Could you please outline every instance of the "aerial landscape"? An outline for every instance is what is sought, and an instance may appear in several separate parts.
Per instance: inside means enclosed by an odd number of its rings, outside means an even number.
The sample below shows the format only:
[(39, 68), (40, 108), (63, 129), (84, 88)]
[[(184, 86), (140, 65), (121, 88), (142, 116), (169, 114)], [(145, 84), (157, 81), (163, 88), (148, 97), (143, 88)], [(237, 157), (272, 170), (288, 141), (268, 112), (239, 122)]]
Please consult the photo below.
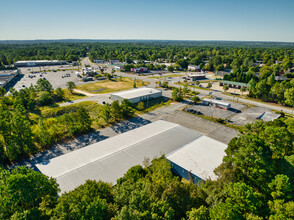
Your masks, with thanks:
[(27, 220), (34, 219), (97, 220), (244, 220), (294, 220), (294, 0), (256, 0), (240, 1), (226, 0), (144, 1), (44, 0), (2, 1), (0, 11), (0, 120), (0, 219)]

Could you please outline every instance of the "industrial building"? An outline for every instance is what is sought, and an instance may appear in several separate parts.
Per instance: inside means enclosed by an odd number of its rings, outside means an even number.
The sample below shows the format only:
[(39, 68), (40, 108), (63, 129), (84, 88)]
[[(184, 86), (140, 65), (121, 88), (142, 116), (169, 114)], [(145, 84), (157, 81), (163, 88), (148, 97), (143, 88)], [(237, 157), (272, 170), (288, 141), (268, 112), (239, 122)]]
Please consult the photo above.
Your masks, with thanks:
[(123, 91), (111, 94), (110, 98), (113, 100), (123, 101), (124, 99), (128, 99), (129, 101), (133, 103), (137, 103), (142, 101), (146, 101), (148, 100), (157, 98), (162, 97), (162, 92), (163, 91), (152, 88), (143, 87), (134, 89), (131, 90)]
[(67, 63), (66, 61), (52, 60), (30, 60), (28, 61), (18, 61), (14, 63), (14, 66), (17, 67), (30, 67), (41, 66), (45, 66), (62, 65), (66, 65)]
[(231, 108), (231, 104), (229, 103), (223, 102), (218, 100), (210, 99), (203, 99), (203, 104), (206, 105), (212, 105), (212, 106), (221, 108), (225, 109), (229, 109)]
[(192, 178), (195, 183), (199, 180), (215, 179), (217, 178), (213, 171), (216, 167), (220, 165), (225, 154), (226, 145), (177, 124), (160, 120), (102, 141), (44, 162), (36, 165), (40, 172), (48, 176), (55, 178), (61, 189), (61, 193), (72, 190), (82, 184), (88, 179), (95, 180), (99, 180), (116, 184), (116, 180), (124, 175), (130, 167), (140, 164), (143, 165), (145, 158), (151, 159), (162, 156), (164, 154), (171, 163), (173, 171), (178, 175), (188, 179)]
[(17, 70), (2, 70), (4, 71), (0, 71), (0, 87), (7, 88), (8, 88), (10, 83), (12, 83), (19, 74), (19, 71)]

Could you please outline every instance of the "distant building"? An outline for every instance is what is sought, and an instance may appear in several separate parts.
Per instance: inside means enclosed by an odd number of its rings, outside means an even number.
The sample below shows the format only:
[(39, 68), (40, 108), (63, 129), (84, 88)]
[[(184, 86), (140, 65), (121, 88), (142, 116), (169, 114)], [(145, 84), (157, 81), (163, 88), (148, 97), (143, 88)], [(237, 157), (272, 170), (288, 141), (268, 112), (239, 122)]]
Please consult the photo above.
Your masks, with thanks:
[(14, 66), (17, 67), (28, 67), (43, 66), (47, 66), (60, 65), (64, 65), (69, 64), (65, 61), (53, 60), (30, 60), (28, 61), (18, 61), (14, 63)]
[(200, 72), (201, 70), (200, 66), (194, 65), (188, 65), (188, 71), (191, 71)]
[(246, 83), (237, 82), (233, 81), (219, 81), (219, 85), (221, 86), (228, 85), (229, 88), (233, 88), (240, 89), (243, 87), (247, 88), (248, 86), (248, 84)]
[(135, 73), (140, 73), (149, 71), (148, 70), (148, 68), (146, 67), (140, 67), (138, 68), (132, 68), (131, 71)]
[(120, 71), (122, 71), (123, 70), (123, 66), (115, 66), (114, 69)]
[(94, 62), (98, 64), (103, 63), (107, 62), (101, 59), (95, 59)]
[(19, 74), (19, 70), (2, 70), (4, 71), (0, 71), (0, 87), (4, 88), (8, 88), (10, 83), (12, 83)]
[(282, 115), (271, 112), (265, 112), (258, 117), (256, 118), (262, 120), (266, 122), (272, 121), (281, 117), (281, 116)]
[(109, 60), (108, 63), (111, 64), (119, 64), (121, 62), (118, 60)]
[(111, 94), (110, 98), (113, 100), (123, 101), (124, 99), (128, 99), (129, 101), (133, 103), (137, 103), (142, 101), (146, 101), (151, 99), (158, 98), (162, 96), (162, 91), (157, 89), (142, 87), (144, 88), (140, 88), (124, 91)]
[(193, 81), (202, 79), (206, 79), (206, 75), (202, 73), (188, 73), (188, 75), (187, 73), (188, 77), (192, 79)]
[(203, 104), (206, 105), (212, 105), (212, 106), (221, 108), (225, 109), (229, 109), (231, 108), (231, 104), (229, 103), (223, 102), (218, 100), (210, 99), (203, 99)]
[(288, 80), (288, 78), (283, 76), (275, 76), (275, 80), (278, 81), (283, 81)]

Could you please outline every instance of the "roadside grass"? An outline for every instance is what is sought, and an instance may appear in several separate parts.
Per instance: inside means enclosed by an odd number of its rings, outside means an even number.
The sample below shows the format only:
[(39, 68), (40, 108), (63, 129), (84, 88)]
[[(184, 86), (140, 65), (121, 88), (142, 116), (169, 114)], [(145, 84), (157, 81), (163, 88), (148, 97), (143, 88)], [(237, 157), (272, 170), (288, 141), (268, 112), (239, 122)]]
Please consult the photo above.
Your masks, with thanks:
[(169, 106), (173, 103), (176, 103), (172, 100), (167, 100), (169, 101), (159, 103), (151, 106), (141, 111), (140, 111), (136, 109), (135, 111), (135, 115), (134, 117), (153, 111), (160, 108)]
[(66, 89), (62, 89), (64, 93), (64, 101), (56, 103), (58, 104), (62, 103), (76, 100), (84, 98), (88, 97), (87, 96), (83, 94), (75, 92), (71, 93)]
[(266, 104), (278, 107), (286, 108), (286, 109), (294, 111), (294, 108), (280, 104), (279, 103), (269, 102), (263, 101), (259, 99), (253, 98), (247, 97), (249, 96), (243, 95), (243, 96), (238, 94), (234, 95), (230, 93), (226, 92), (222, 92), (222, 94), (228, 95), (234, 97), (235, 95), (235, 97), (249, 100), (257, 102), (264, 104)]
[[(87, 84), (78, 85), (76, 88), (76, 89), (95, 94), (100, 94), (114, 92), (124, 90), (132, 89), (134, 81), (131, 79), (127, 77), (124, 77), (121, 79), (118, 78), (114, 80), (105, 80), (97, 82), (95, 82)], [(136, 82), (136, 87), (141, 87), (150, 83), (140, 80), (137, 79)]]

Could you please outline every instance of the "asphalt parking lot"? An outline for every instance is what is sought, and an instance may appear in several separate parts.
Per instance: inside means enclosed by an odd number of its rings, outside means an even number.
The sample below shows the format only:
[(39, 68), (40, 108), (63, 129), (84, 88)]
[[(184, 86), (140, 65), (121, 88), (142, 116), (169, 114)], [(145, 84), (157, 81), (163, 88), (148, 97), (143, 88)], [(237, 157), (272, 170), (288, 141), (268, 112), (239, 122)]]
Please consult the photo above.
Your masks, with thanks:
[(231, 108), (227, 110), (225, 109), (218, 108), (205, 105), (201, 103), (187, 107), (190, 109), (192, 109), (203, 114), (211, 117), (215, 117), (225, 119), (227, 119), (231, 117), (236, 114), (241, 113), (242, 109), (246, 108), (247, 107), (245, 104), (241, 104), (225, 100), (225, 102), (229, 103), (231, 104)]
[(65, 88), (68, 81), (72, 81), (76, 83), (76, 84), (80, 84), (80, 78), (79, 78), (75, 75), (75, 71), (58, 71), (56, 72), (51, 72), (33, 73), (35, 74), (29, 73), (23, 74), (23, 75), (20, 79), (13, 87), (17, 90), (22, 89), (26, 87), (28, 87), (32, 84), (35, 85), (40, 78), (41, 78), (48, 80), (52, 85), (54, 90), (55, 89), (59, 87), (64, 88)]
[(237, 125), (244, 125), (248, 123), (252, 123), (257, 120), (257, 116), (258, 118), (262, 113), (267, 112), (273, 112), (269, 109), (260, 107), (251, 107), (246, 109), (239, 114), (237, 114), (231, 117), (230, 120), (233, 123)]

